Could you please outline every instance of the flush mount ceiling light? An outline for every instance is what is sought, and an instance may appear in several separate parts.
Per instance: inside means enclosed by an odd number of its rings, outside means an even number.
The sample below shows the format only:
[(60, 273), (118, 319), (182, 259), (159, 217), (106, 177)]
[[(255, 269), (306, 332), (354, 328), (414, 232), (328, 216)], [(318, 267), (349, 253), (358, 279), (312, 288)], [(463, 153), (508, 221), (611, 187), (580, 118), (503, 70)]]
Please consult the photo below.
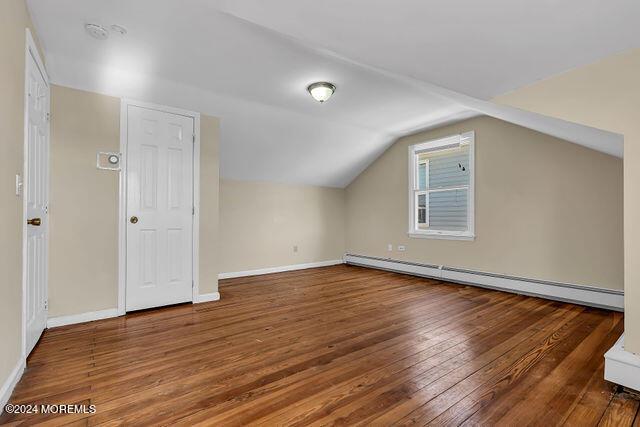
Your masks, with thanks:
[(315, 100), (321, 103), (325, 102), (327, 100), (332, 96), (336, 89), (335, 85), (331, 83), (327, 82), (317, 82), (308, 86), (307, 90)]
[(91, 23), (89, 23), (85, 25), (85, 27), (86, 31), (93, 37), (99, 40), (104, 40), (108, 38), (109, 34), (108, 30), (100, 25)]

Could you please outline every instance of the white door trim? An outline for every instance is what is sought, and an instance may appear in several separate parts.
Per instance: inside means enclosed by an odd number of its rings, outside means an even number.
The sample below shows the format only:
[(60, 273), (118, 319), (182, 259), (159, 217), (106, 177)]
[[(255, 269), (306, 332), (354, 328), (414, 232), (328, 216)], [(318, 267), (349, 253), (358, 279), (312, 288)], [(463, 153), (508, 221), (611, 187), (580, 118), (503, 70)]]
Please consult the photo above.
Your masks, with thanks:
[(199, 248), (200, 164), (200, 113), (177, 108), (123, 98), (121, 102), (120, 123), (120, 139), (121, 167), (119, 179), (119, 187), (118, 234), (119, 238), (118, 249), (118, 315), (124, 315), (126, 311), (126, 248), (127, 208), (126, 204), (127, 198), (127, 163), (128, 107), (133, 106), (161, 111), (193, 118), (194, 122), (193, 178), (193, 203), (194, 209), (192, 233), (192, 269), (193, 275), (192, 302), (197, 302), (199, 293)]
[[(34, 59), (44, 79), (46, 85), (50, 88), (50, 80), (31, 32), (29, 28), (25, 28), (25, 63), (24, 104), (23, 145), (23, 158), (22, 181), (26, 183), (26, 175), (28, 167), (28, 142), (29, 135), (28, 131), (29, 123), (29, 104), (27, 101), (29, 90), (29, 83), (27, 77), (30, 56)], [(25, 188), (23, 184), (21, 194), (23, 207), (22, 222), (22, 356), (25, 360), (27, 356), (27, 332), (26, 328), (27, 322), (27, 199), (25, 196)], [(47, 300), (48, 298), (48, 280), (45, 290)], [(46, 271), (48, 276), (48, 261), (47, 259)], [(50, 191), (47, 192), (50, 200)], [(49, 157), (46, 160), (49, 165)], [(50, 123), (46, 126), (50, 127)]]

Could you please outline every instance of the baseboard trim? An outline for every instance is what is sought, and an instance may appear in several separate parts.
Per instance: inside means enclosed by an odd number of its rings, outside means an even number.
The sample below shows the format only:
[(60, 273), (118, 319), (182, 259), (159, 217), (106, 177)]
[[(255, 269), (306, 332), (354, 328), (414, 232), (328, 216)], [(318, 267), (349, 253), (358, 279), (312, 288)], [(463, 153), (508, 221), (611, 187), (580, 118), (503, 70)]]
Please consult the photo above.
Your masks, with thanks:
[(21, 356), (18, 362), (8, 377), (3, 384), (0, 390), (0, 416), (4, 411), (5, 405), (8, 403), (11, 396), (16, 385), (20, 379), (26, 367), (26, 362), (25, 358)]
[(218, 276), (219, 279), (225, 279), (249, 276), (268, 274), (275, 273), (298, 270), (321, 267), (343, 264), (344, 260), (331, 260), (327, 261), (324, 261), (300, 264), (291, 265), (274, 267), (251, 270), (244, 271), (220, 273)]
[(195, 303), (202, 303), (214, 301), (218, 301), (220, 298), (220, 293), (218, 292), (212, 292), (214, 293), (201, 294), (197, 296), (197, 301), (196, 299)]
[(606, 380), (640, 392), (640, 356), (624, 350), (624, 333), (614, 345), (614, 346), (605, 353), (605, 371), (604, 376)]
[(476, 286), (566, 302), (618, 311), (624, 311), (624, 293), (621, 291), (595, 287), (517, 277), (485, 272), (460, 269), (451, 267), (417, 263), (352, 254), (346, 254), (344, 263), (398, 272), (423, 277), (434, 278), (452, 282)]
[[(120, 313), (117, 308), (113, 309), (108, 309), (99, 311), (83, 313), (74, 315), (62, 316), (50, 318), (47, 321), (47, 328), (50, 328), (93, 321), (106, 319), (120, 316), (127, 313)], [(199, 295), (194, 303), (201, 303), (220, 300), (220, 295), (218, 292), (203, 294)]]
[(98, 311), (82, 313), (73, 315), (55, 317), (47, 319), (47, 328), (51, 328), (56, 327), (87, 322), (92, 321), (105, 319), (119, 316), (120, 314), (117, 308)]

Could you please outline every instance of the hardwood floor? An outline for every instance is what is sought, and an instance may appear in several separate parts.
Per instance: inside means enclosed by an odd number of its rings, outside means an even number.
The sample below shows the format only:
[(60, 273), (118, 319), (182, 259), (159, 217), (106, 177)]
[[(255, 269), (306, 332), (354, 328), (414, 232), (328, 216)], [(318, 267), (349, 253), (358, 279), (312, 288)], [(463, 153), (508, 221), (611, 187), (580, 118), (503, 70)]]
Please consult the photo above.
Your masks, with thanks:
[(411, 425), (639, 425), (638, 402), (603, 380), (603, 354), (623, 332), (622, 314), (352, 266), (340, 266), (220, 281), (221, 301), (196, 305), (184, 305), (131, 314), (124, 317), (47, 330), (29, 359), (27, 369), (11, 399), (14, 404), (96, 404), (96, 414), (2, 415), (0, 422), (60, 425), (249, 425)]

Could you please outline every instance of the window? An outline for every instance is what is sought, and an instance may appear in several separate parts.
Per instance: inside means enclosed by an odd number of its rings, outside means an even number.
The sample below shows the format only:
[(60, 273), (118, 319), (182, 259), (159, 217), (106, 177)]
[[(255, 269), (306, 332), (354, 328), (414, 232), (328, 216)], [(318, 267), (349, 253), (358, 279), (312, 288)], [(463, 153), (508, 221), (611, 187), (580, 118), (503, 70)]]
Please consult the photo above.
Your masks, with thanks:
[(474, 131), (462, 134), (409, 146), (409, 236), (417, 237), (470, 240), (474, 238)]

